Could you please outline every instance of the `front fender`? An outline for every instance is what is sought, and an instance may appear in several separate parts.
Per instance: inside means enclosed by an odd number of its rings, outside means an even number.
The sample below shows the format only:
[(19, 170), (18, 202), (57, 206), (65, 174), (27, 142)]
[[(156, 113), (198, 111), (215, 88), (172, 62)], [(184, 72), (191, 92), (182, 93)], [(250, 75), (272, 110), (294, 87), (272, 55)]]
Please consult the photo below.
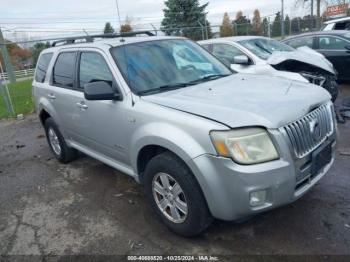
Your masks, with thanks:
[[(205, 135), (192, 133), (186, 132), (177, 126), (167, 123), (154, 122), (142, 126), (132, 136), (130, 148), (130, 158), (133, 169), (138, 171), (137, 168), (137, 161), (139, 153), (144, 146), (155, 145), (163, 147), (173, 152), (185, 162), (186, 162), (204, 153), (215, 153), (214, 149), (211, 145), (209, 134)], [(208, 141), (200, 141), (204, 139)]]

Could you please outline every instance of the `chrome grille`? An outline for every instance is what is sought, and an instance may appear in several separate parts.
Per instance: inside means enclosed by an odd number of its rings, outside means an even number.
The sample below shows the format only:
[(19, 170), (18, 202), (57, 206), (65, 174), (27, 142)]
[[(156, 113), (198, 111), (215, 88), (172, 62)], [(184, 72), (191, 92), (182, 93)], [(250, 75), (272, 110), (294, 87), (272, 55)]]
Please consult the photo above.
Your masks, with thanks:
[(315, 149), (326, 140), (329, 135), (333, 133), (334, 126), (332, 112), (332, 108), (333, 106), (330, 102), (319, 107), (303, 117), (298, 120), (291, 123), (281, 128), (283, 133), (287, 136), (290, 141), (295, 153), (296, 157), (301, 158), (305, 156), (311, 152)]

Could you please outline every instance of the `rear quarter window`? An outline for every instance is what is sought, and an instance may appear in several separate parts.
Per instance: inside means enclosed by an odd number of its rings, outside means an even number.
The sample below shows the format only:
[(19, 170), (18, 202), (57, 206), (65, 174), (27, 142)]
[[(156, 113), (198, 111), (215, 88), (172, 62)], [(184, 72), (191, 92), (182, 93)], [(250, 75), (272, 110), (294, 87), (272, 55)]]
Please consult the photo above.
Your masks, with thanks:
[(46, 54), (42, 54), (39, 59), (36, 67), (35, 80), (37, 82), (43, 83), (45, 80), (46, 75), (48, 67), (52, 58), (53, 54), (54, 53), (44, 53)]

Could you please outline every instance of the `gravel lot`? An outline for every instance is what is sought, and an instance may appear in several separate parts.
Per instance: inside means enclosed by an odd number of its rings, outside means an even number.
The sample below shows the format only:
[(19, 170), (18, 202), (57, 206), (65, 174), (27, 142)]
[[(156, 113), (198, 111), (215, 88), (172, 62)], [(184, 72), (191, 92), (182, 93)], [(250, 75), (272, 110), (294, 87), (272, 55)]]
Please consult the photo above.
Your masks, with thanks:
[[(337, 254), (350, 255), (350, 121), (343, 125), (339, 125), (340, 135), (335, 163), (328, 175), (321, 180), (309, 193), (293, 204), (257, 216), (247, 221), (238, 223), (217, 221), (202, 236), (191, 239), (185, 239), (172, 234), (156, 219), (145, 201), (141, 187), (130, 178), (97, 161), (85, 156), (68, 165), (58, 164), (49, 150), (42, 127), (35, 115), (31, 115), (20, 121), (0, 121), (0, 254), (5, 255), (17, 254), (48, 255), (79, 254), (131, 255), (138, 254), (186, 254), (247, 255), (272, 254), (289, 255), (294, 254), (333, 255)], [(343, 96), (350, 97), (350, 86), (343, 86)]]

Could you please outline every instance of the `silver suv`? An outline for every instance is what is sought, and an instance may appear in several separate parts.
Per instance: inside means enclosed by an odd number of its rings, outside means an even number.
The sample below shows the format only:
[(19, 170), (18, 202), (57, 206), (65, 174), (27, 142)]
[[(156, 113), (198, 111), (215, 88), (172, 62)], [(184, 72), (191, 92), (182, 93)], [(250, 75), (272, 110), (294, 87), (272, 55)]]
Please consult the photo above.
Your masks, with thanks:
[(316, 85), (267, 76), (242, 74), (233, 72), (199, 45), (185, 38), (148, 36), (138, 37), (109, 37), (89, 37), (86, 42), (77, 43), (76, 39), (69, 39), (61, 45), (46, 49), (40, 56), (36, 70), (33, 88), (37, 111), (44, 127), (52, 152), (59, 161), (66, 163), (76, 158), (78, 150), (131, 176), (145, 187), (145, 194), (154, 210), (172, 231), (185, 236), (197, 235), (209, 226), (213, 219), (236, 220), (293, 202), (300, 197), (325, 175), (333, 163), (337, 132), (333, 107), (328, 92)]

